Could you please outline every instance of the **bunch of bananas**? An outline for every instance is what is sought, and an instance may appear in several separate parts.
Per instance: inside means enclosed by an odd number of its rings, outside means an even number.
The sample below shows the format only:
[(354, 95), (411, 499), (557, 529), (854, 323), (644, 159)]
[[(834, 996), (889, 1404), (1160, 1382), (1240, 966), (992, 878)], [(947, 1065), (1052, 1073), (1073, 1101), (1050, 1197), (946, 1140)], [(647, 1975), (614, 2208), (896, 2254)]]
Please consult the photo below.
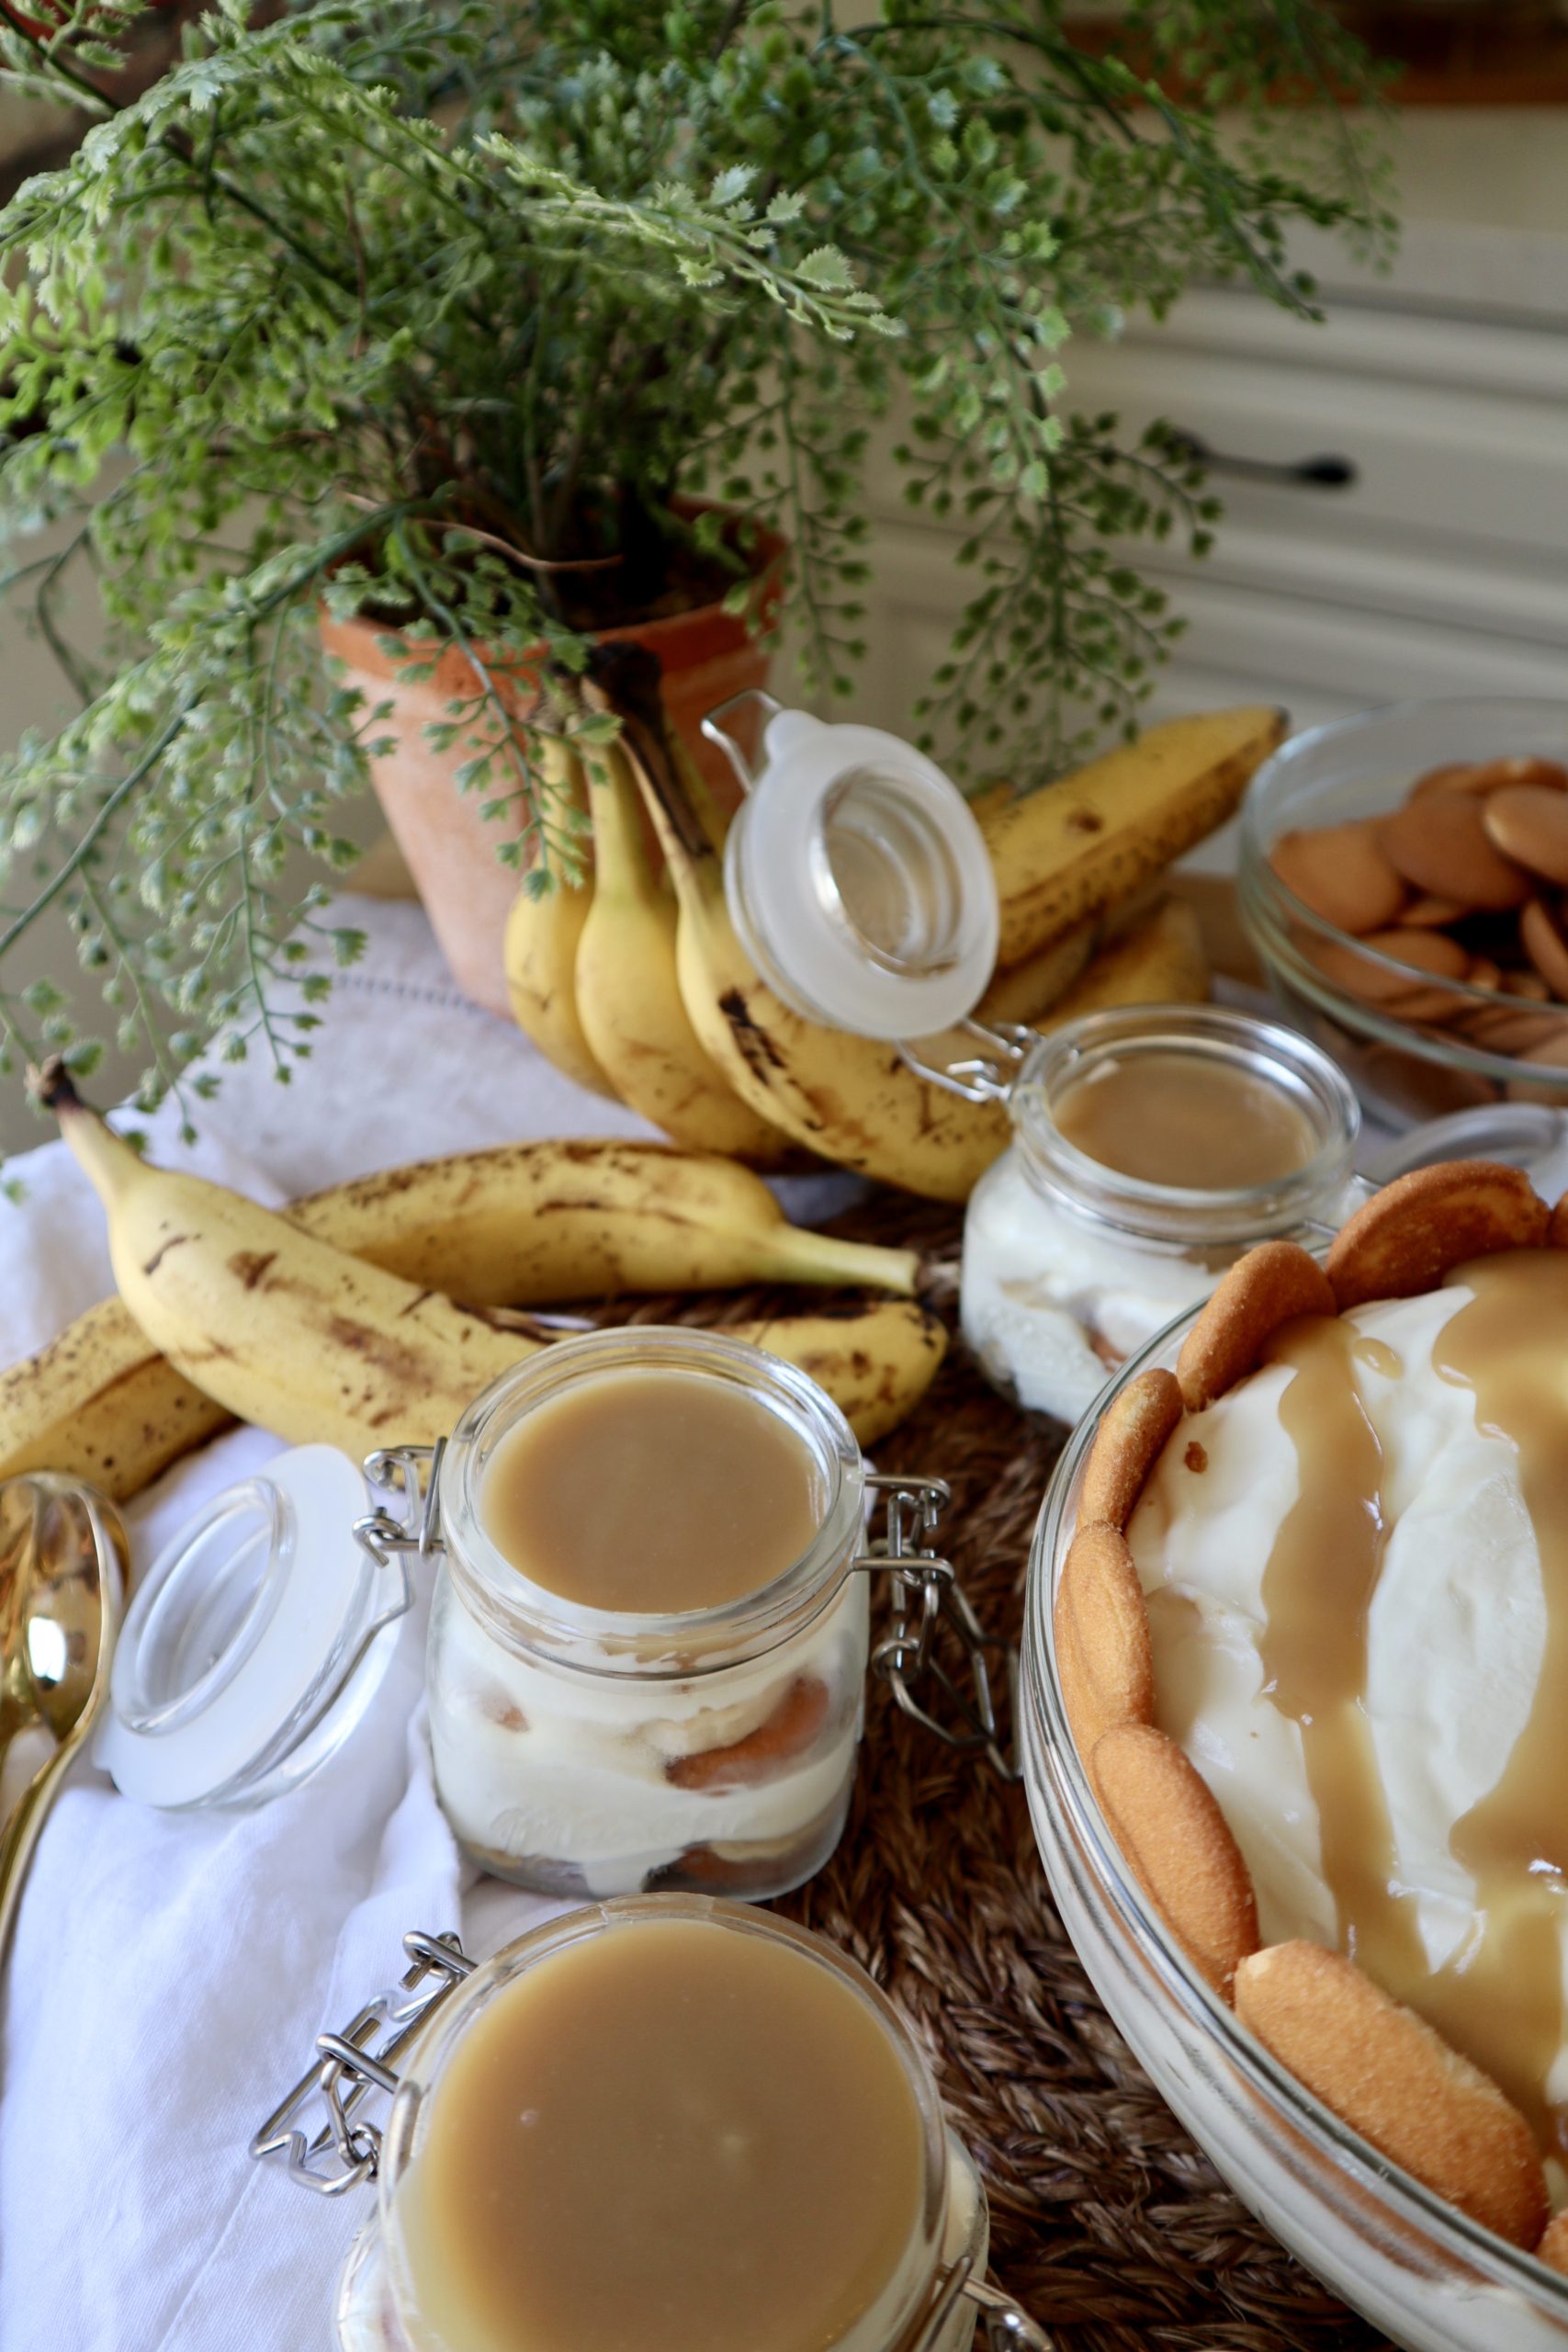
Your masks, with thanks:
[[(586, 763), (564, 740), (551, 745), (550, 793), (590, 810), (593, 866), (582, 887), (519, 897), (507, 942), (512, 1001), (522, 1027), (574, 1080), (632, 1104), (673, 1138), (672, 1146), (603, 1140), (527, 1143), (390, 1170), (270, 1212), (226, 1189), (147, 1165), (79, 1100), (58, 1067), (39, 1085), (105, 1204), (119, 1297), (93, 1309), (38, 1355), (0, 1375), (0, 1477), (43, 1466), (80, 1476), (123, 1500), (234, 1416), (296, 1442), (324, 1438), (352, 1453), (443, 1436), (479, 1390), (547, 1340), (509, 1311), (612, 1295), (780, 1282), (850, 1285), (895, 1295), (731, 1327), (812, 1374), (869, 1444), (898, 1423), (928, 1388), (946, 1347), (942, 1325), (914, 1301), (915, 1257), (793, 1228), (752, 1168), (776, 1165), (802, 1148), (923, 1195), (961, 1201), (1009, 1138), (1002, 1110), (961, 1101), (915, 1075), (894, 1047), (809, 1023), (776, 999), (750, 964), (730, 924), (723, 888), (723, 820), (651, 694), (618, 694), (619, 738)], [(1052, 1024), (1096, 1008), (1201, 995), (1207, 976), (1191, 917), (1176, 899), (1147, 897), (1149, 877), (1232, 811), (1252, 770), (1283, 732), (1281, 713), (1248, 708), (1170, 723), (1031, 800), (993, 794), (978, 808), (1001, 888), (1001, 953), (981, 1017)], [(957, 1036), (926, 1042), (931, 1057), (958, 1057), (967, 1042)]]
[[(517, 1023), (567, 1075), (636, 1109), (679, 1143), (772, 1167), (800, 1148), (926, 1197), (961, 1201), (1010, 1139), (1004, 1111), (963, 1101), (917, 1076), (893, 1046), (816, 1024), (795, 1013), (757, 976), (730, 924), (723, 887), (723, 821), (656, 696), (617, 679), (618, 741), (580, 760), (567, 741), (552, 743), (552, 789), (591, 812), (594, 856), (581, 886), (519, 895), (508, 927), (506, 971)], [(1284, 713), (1248, 707), (1172, 720), (1044, 791), (1021, 799), (997, 791), (976, 805), (997, 875), (1001, 908), (999, 965), (978, 1017), (1049, 1027), (1097, 1009), (1203, 997), (1208, 976), (1194, 918), (1179, 900), (1149, 893), (1152, 877), (1233, 812), (1251, 774), (1283, 735)], [(972, 1039), (929, 1040), (925, 1058), (941, 1062), (973, 1054)]]
[(782, 1283), (869, 1288), (892, 1295), (729, 1327), (807, 1372), (839, 1404), (863, 1442), (872, 1442), (904, 1418), (927, 1389), (946, 1348), (943, 1326), (914, 1301), (915, 1253), (850, 1242), (789, 1225), (761, 1179), (730, 1161), (659, 1145), (600, 1140), (525, 1143), (400, 1168), (322, 1192), (276, 1214), (214, 1183), (150, 1166), (79, 1100), (55, 1069), (39, 1087), (105, 1204), (118, 1296), (91, 1310), (39, 1353), (0, 1375), (0, 1478), (43, 1466), (85, 1478), (116, 1500), (134, 1496), (171, 1462), (239, 1417), (299, 1443), (322, 1439), (358, 1457), (381, 1445), (434, 1442), (481, 1388), (547, 1340), (506, 1324), (493, 1310), (629, 1294)]

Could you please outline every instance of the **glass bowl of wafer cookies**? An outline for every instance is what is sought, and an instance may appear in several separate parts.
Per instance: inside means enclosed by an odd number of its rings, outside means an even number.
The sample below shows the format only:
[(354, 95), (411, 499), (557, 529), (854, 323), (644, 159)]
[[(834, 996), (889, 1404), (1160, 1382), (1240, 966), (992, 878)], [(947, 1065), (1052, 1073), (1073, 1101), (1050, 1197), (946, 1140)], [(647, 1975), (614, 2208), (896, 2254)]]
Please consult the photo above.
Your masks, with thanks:
[(1238, 2195), (1305, 2264), (1407, 2352), (1534, 2352), (1568, 2346), (1568, 1205), (1542, 1202), (1520, 1170), (1474, 1159), (1416, 1169), (1374, 1193), (1322, 1253), (1267, 1241), (1121, 1371), (1065, 1450), (1042, 1510), (1031, 1559), (1020, 1703), (1026, 1778), (1036, 1837), (1059, 1910), (1087, 1971), (1138, 2059)]
[(1496, 1101), (1568, 1105), (1568, 702), (1486, 697), (1404, 703), (1306, 731), (1285, 743), (1255, 777), (1243, 811), (1238, 899), (1244, 922), (1280, 1001), (1294, 1019), (1339, 1059), (1365, 1101), (1396, 1121), (1422, 1119)]

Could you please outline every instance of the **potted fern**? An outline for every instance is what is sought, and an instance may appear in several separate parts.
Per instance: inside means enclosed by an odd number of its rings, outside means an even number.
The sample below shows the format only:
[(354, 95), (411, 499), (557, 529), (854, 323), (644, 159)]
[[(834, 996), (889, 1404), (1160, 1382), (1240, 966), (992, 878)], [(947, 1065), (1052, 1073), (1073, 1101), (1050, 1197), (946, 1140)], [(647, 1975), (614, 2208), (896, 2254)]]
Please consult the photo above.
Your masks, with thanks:
[[(62, 901), (121, 1043), (142, 1049), (152, 1097), (214, 1035), (236, 1057), (259, 1037), (285, 1072), (317, 1017), (296, 980), (329, 885), (300, 878), (300, 857), (346, 865), (338, 806), (372, 778), (415, 858), (438, 935), (474, 994), (499, 1001), (499, 926), (520, 865), (539, 892), (580, 872), (583, 827), (550, 747), (604, 728), (573, 689), (595, 637), (627, 633), (658, 645), (678, 723), (762, 673), (768, 632), (784, 608), (816, 689), (849, 692), (858, 654), (867, 435), (889, 412), (907, 497), (964, 519), (978, 586), (921, 715), (958, 763), (1033, 782), (1070, 756), (1085, 726), (1126, 719), (1172, 623), (1124, 558), (1129, 536), (1178, 529), (1202, 545), (1213, 514), (1181, 445), (1156, 430), (1133, 447), (1069, 407), (1068, 332), (1103, 332), (1130, 302), (1163, 309), (1196, 272), (1244, 272), (1280, 302), (1311, 308), (1284, 255), (1293, 220), (1376, 231), (1355, 119), (1258, 113), (1283, 86), (1357, 87), (1357, 53), (1311, 0), (1134, 2), (1140, 70), (1074, 47), (1055, 0), (887, 0), (880, 10), (758, 0), (312, 1), (275, 15), (226, 0), (186, 38), (184, 58), (132, 104), (103, 94), (135, 11), (130, 0), (51, 0), (48, 23), (0, 0), (0, 51), (28, 90), (100, 117), (67, 163), (27, 186), (0, 216), (0, 517), (10, 535), (51, 526), (45, 553), (20, 546), (3, 582), (10, 611), (25, 603), (82, 696), (79, 715), (0, 763), (0, 836), (14, 910), (0, 927), (0, 1015), (13, 1051), (66, 1045), (82, 1066), (99, 1025), (25, 967), (39, 915)], [(1220, 141), (1221, 104), (1255, 130)]]

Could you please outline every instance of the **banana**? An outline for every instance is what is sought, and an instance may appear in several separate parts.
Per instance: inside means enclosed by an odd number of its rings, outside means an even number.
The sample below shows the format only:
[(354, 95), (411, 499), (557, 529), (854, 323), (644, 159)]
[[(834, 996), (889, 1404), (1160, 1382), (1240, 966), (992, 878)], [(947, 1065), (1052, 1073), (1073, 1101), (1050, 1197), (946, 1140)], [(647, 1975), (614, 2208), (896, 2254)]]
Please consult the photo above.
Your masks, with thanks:
[(915, 1251), (852, 1242), (789, 1224), (768, 1185), (755, 1173), (716, 1154), (686, 1152), (668, 1144), (604, 1138), (524, 1142), (382, 1171), (305, 1198), (288, 1213), (316, 1237), (471, 1306), (541, 1306), (634, 1292), (734, 1287), (759, 1282), (803, 1283), (913, 1292), (919, 1263)]
[(1066, 991), (1037, 1025), (1047, 1031), (1087, 1014), (1132, 1005), (1203, 1001), (1209, 993), (1209, 972), (1196, 913), (1183, 900), (1166, 897), (1100, 950), (1074, 986)]
[(273, 1212), (206, 1180), (151, 1166), (78, 1100), (64, 1075), (51, 1071), (44, 1080), (43, 1098), (58, 1114), (62, 1133), (105, 1204), (116, 1285), (146, 1338), (177, 1371), (229, 1412), (294, 1442), (321, 1439), (357, 1458), (377, 1446), (430, 1441), (451, 1427), (469, 1399), (537, 1345), (519, 1334), (500, 1332), (479, 1314), (333, 1248)]
[[(509, 915), (504, 940), (504, 963), (510, 1002), (518, 1026), (562, 1073), (588, 1090), (614, 1100), (616, 1092), (592, 1053), (577, 1012), (573, 978), (577, 953), (594, 898), (594, 881), (590, 874), (576, 887), (557, 873), (551, 888), (535, 897), (525, 884), (519, 890)], [(568, 744), (557, 738), (545, 738), (541, 753), (545, 795), (564, 806), (582, 806), (583, 785), (580, 765)]]
[[(538, 1346), (433, 1292), (334, 1249), (281, 1216), (203, 1180), (151, 1167), (77, 1098), (58, 1068), (45, 1074), (39, 1090), (106, 1206), (117, 1285), (146, 1339), (216, 1407), (296, 1442), (321, 1439), (357, 1458), (378, 1445), (433, 1442), (451, 1429), (473, 1396)], [(844, 1315), (782, 1316), (733, 1329), (807, 1370), (840, 1400), (856, 1435), (870, 1442), (904, 1417), (930, 1384), (946, 1343), (940, 1323), (908, 1300), (871, 1302)]]
[(1004, 801), (987, 793), (976, 810), (996, 873), (1001, 907), (998, 967), (1010, 968), (1061, 935), (1068, 927), (1117, 903), (1234, 813), (1251, 775), (1285, 735), (1288, 714), (1269, 707), (1247, 707), (1166, 720), (1134, 741), (1035, 793)]
[(1101, 926), (1098, 917), (1088, 917), (1015, 966), (997, 971), (976, 1010), (976, 1018), (984, 1023), (1032, 1023), (1047, 1013), (1079, 978), (1100, 941)]
[[(716, 862), (676, 871), (682, 917), (677, 947), (682, 994), (702, 1041), (738, 1093), (802, 1145), (865, 1175), (930, 1198), (961, 1202), (1010, 1139), (1010, 1124), (1000, 1103), (964, 1101), (910, 1070), (895, 1046), (810, 1023), (784, 1004), (756, 975), (732, 929)], [(957, 1032), (924, 1043), (936, 1066), (974, 1055), (974, 1039)]]
[(676, 971), (676, 906), (657, 880), (646, 848), (638, 791), (620, 746), (609, 746), (589, 771), (595, 847), (595, 890), (578, 946), (574, 976), (577, 1012), (591, 1051), (623, 1101), (683, 1145), (771, 1166), (784, 1155), (785, 1139), (769, 1121), (736, 1096), (700, 1044), (682, 1003)]
[(937, 1317), (909, 1299), (881, 1299), (828, 1312), (803, 1311), (723, 1328), (800, 1368), (840, 1406), (861, 1444), (871, 1445), (906, 1419), (927, 1392), (946, 1351), (946, 1330)]
[(42, 1351), (0, 1374), (0, 1477), (47, 1469), (86, 1481), (117, 1503), (135, 1497), (175, 1461), (223, 1430), (231, 1418), (155, 1351), (118, 1295), (83, 1314)]
[[(536, 1305), (611, 1295), (773, 1282), (860, 1284), (909, 1294), (919, 1267), (916, 1253), (853, 1243), (788, 1225), (767, 1186), (752, 1173), (717, 1158), (682, 1154), (670, 1146), (604, 1138), (524, 1143), (383, 1171), (306, 1198), (286, 1215), (319, 1238), (474, 1306)], [(155, 1351), (118, 1296), (92, 1308), (39, 1353), (0, 1374), (0, 1478), (47, 1467), (86, 1479), (117, 1501), (133, 1498), (174, 1461), (217, 1432), (230, 1418)]]

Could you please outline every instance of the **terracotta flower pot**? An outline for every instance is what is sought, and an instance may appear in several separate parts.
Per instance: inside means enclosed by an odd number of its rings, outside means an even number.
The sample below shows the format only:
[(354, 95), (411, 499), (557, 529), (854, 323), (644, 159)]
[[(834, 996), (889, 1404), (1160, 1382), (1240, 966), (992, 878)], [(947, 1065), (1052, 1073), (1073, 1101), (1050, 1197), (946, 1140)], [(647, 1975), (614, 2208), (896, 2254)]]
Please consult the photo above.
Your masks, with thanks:
[[(460, 744), (439, 752), (424, 739), (425, 725), (448, 719), (448, 704), (473, 695), (473, 674), (459, 650), (448, 646), (424, 681), (410, 682), (380, 641), (389, 633), (369, 618), (343, 621), (321, 615), (321, 642), (370, 707), (390, 701), (391, 722), (379, 731), (396, 737), (396, 750), (372, 763), (372, 780), (390, 831), (414, 878), (442, 952), (465, 995), (492, 1011), (510, 1015), (502, 955), (505, 922), (518, 887), (517, 871), (498, 859), (506, 820), (485, 820), (480, 812), (485, 800), (499, 794), (460, 791), (455, 775), (468, 753)], [(767, 680), (778, 593), (764, 601), (764, 634), (756, 636), (716, 604), (601, 632), (604, 641), (635, 641), (660, 656), (669, 713), (724, 806), (733, 807), (738, 791), (727, 758), (700, 735), (700, 718), (728, 697)], [(522, 711), (535, 702), (534, 674), (520, 667), (504, 683)], [(759, 569), (777, 563), (785, 543), (761, 533)]]

